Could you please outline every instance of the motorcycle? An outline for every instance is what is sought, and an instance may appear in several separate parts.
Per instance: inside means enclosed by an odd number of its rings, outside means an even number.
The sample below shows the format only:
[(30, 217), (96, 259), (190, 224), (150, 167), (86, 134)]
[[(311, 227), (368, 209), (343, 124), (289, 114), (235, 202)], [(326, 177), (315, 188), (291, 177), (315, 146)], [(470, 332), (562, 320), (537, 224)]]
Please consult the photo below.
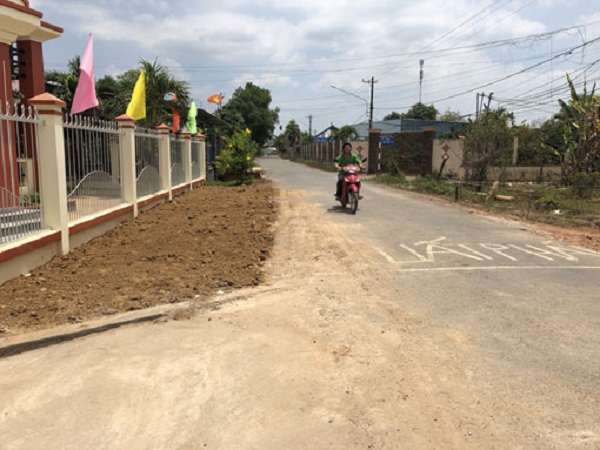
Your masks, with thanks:
[(355, 164), (351, 164), (340, 168), (344, 173), (344, 177), (342, 183), (341, 197), (339, 198), (342, 208), (346, 208), (349, 204), (351, 214), (356, 214), (358, 207), (359, 199), (361, 199), (360, 192), (361, 183), (360, 181), (359, 174), (361, 170), (360, 166)]

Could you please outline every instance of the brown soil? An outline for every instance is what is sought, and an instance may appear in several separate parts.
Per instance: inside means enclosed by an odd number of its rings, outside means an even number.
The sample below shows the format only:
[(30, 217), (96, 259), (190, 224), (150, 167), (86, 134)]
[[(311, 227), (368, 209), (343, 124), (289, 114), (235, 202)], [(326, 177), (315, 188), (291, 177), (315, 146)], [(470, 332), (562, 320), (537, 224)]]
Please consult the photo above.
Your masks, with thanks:
[(275, 217), (274, 190), (269, 183), (261, 182), (250, 187), (228, 187), (204, 186), (174, 198), (173, 202), (160, 205), (143, 213), (135, 220), (125, 222), (116, 228), (62, 257), (58, 257), (30, 274), (0, 285), (0, 336), (52, 327), (161, 304), (208, 297), (218, 292), (260, 284), (263, 278), (262, 266), (272, 247), (273, 239), (271, 227)]

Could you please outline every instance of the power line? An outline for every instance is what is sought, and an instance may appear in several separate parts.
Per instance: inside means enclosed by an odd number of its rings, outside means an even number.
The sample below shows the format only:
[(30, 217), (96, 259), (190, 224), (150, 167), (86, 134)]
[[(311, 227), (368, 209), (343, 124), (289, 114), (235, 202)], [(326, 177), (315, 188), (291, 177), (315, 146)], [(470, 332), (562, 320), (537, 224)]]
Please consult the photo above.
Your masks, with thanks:
[(558, 54), (552, 57), (533, 65), (490, 82), (484, 84), (472, 89), (456, 94), (451, 95), (437, 100), (435, 102), (443, 101), (458, 97), (466, 94), (471, 93), (484, 88), (506, 80), (540, 66), (560, 57), (561, 57), (586, 46), (594, 43), (600, 41), (600, 37), (588, 41), (569, 50)]

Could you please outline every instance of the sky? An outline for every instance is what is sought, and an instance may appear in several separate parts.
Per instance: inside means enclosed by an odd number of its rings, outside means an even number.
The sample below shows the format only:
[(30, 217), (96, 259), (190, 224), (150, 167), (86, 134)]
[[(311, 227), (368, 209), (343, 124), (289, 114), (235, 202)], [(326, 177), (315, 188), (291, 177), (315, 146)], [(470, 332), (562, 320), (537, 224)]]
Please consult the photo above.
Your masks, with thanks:
[(114, 76), (139, 66), (139, 60), (157, 61), (177, 79), (188, 82), (195, 104), (213, 113), (217, 107), (205, 99), (215, 93), (225, 94), (224, 105), (236, 89), (250, 82), (271, 92), (271, 108), (280, 108), (277, 135), (293, 119), (303, 131), (317, 134), (333, 124), (337, 127), (367, 122), (372, 105), (374, 122), (393, 112), (403, 113), (418, 102), (434, 106), (441, 114), (449, 110), (474, 119), (478, 94), (484, 94), (491, 107), (503, 107), (514, 113), (517, 122), (536, 124), (558, 112), (558, 98), (568, 99), (567, 73), (581, 91), (600, 79), (600, 9), (596, 0), (427, 0), (411, 1), (383, 0), (224, 0), (216, 1), (141, 0), (30, 0), (30, 6), (43, 13), (43, 20), (64, 29), (62, 37), (44, 43), (45, 70), (67, 70), (67, 61), (85, 52), (89, 33), (93, 35), (95, 77)]

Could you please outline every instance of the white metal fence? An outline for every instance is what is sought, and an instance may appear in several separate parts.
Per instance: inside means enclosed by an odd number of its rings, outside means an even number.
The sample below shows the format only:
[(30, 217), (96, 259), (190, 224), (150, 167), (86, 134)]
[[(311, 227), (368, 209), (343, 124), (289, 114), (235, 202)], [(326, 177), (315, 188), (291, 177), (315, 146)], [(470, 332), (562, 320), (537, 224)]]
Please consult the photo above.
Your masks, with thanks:
[(201, 177), (201, 169), (202, 163), (204, 155), (201, 153), (202, 151), (201, 143), (196, 140), (192, 140), (191, 151), (191, 156), (192, 162), (191, 160), (192, 168), (191, 166), (192, 175), (192, 179), (196, 179)]
[(185, 182), (185, 173), (183, 163), (183, 141), (179, 135), (172, 135), (170, 138), (171, 164), (171, 183), (173, 187), (178, 186)]
[(65, 116), (63, 125), (64, 133), (68, 202), (68, 213), (70, 221), (78, 220), (84, 217), (116, 206), (122, 203), (120, 179), (119, 146), (119, 130), (116, 122), (100, 121), (90, 117), (72, 116)]
[(172, 198), (206, 178), (206, 144), (203, 136), (171, 136), (166, 126), (149, 129), (136, 128), (134, 120), (127, 116), (120, 116), (114, 122), (62, 115), (63, 102), (46, 94), (30, 100), (35, 109), (23, 110), (0, 106), (0, 284), (37, 267), (56, 255), (64, 255), (73, 248), (101, 234), (121, 221), (137, 217), (142, 209)]
[(139, 198), (153, 194), (160, 191), (161, 187), (161, 183), (159, 169), (159, 135), (156, 130), (143, 128), (137, 128), (135, 134), (135, 152), (136, 174), (137, 196)]
[(38, 233), (42, 228), (43, 206), (40, 189), (40, 174), (37, 155), (38, 147), (36, 128), (38, 121), (32, 108), (14, 107), (7, 105), (0, 105), (0, 244), (18, 240)]

